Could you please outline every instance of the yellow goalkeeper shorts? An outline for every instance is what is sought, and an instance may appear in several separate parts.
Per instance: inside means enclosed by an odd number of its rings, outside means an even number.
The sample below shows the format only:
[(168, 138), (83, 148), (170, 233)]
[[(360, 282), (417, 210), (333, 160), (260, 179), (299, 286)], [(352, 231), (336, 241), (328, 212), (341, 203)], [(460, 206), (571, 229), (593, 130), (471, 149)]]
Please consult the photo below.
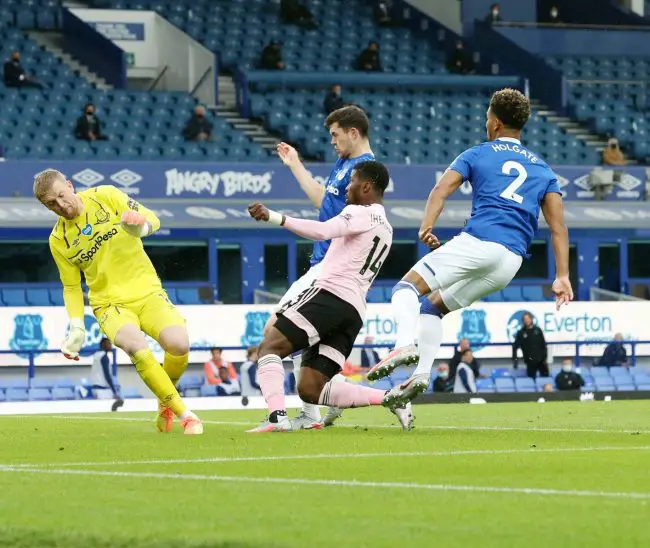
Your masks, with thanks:
[(119, 330), (124, 326), (130, 324), (136, 326), (155, 340), (159, 340), (160, 333), (166, 328), (172, 326), (185, 326), (185, 320), (176, 307), (169, 299), (165, 291), (160, 291), (134, 302), (127, 304), (107, 305), (94, 308), (92, 309), (102, 331), (110, 341), (114, 342)]

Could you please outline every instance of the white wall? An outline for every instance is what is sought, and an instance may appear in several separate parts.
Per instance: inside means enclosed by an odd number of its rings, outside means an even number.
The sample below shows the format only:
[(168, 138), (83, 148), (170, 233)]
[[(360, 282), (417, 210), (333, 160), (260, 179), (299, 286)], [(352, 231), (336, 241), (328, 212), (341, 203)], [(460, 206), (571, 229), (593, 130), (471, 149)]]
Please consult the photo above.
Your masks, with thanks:
[(451, 30), (458, 34), (462, 34), (462, 28), (460, 0), (406, 0), (407, 3), (410, 4), (424, 13), (430, 16)]
[[(111, 10), (72, 9), (72, 13), (95, 28), (99, 32), (112, 41), (122, 49), (132, 56), (132, 61), (129, 65), (127, 72), (127, 77), (156, 77), (159, 64), (155, 19), (157, 15), (151, 11)], [(120, 39), (121, 35), (129, 39)]]

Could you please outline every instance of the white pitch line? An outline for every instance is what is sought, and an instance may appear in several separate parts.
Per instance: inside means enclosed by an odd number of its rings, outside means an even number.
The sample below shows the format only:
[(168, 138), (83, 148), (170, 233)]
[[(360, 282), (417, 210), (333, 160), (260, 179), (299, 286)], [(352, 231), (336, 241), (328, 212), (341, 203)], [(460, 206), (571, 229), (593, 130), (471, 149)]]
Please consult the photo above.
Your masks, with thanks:
[[(534, 432), (581, 433), (629, 434), (650, 434), (650, 430), (617, 430), (580, 428), (534, 427), (507, 427), (495, 425), (476, 426), (462, 425), (416, 425), (416, 430), (448, 430), (471, 431), (511, 431)], [(71, 420), (121, 421), (142, 422), (154, 422), (150, 419), (141, 417), (101, 417), (78, 415), (49, 415), (48, 418)], [(369, 424), (337, 424), (336, 428), (355, 428), (400, 429), (398, 425), (378, 424)], [(258, 425), (260, 421), (227, 421), (201, 420), (205, 424), (209, 424), (229, 426), (247, 426)], [(25, 418), (32, 418), (36, 415), (24, 415)]]
[(517, 494), (533, 495), (629, 499), (638, 500), (650, 500), (650, 492), (616, 492), (585, 490), (569, 490), (534, 488), (469, 485), (434, 484), (425, 484), (406, 482), (370, 482), (350, 480), (322, 480), (297, 478), (230, 476), (187, 474), (146, 473), (86, 470), (56, 469), (31, 469), (0, 466), (0, 472), (31, 474), (75, 475), (101, 477), (120, 477), (131, 478), (212, 481), (228, 483), (247, 483), (297, 485), (312, 485), (361, 488), (400, 489), (431, 491)]
[(298, 460), (327, 459), (348, 459), (394, 457), (439, 457), (485, 455), (529, 454), (548, 453), (570, 453), (618, 451), (650, 451), (650, 446), (605, 446), (601, 447), (538, 448), (491, 450), (466, 450), (403, 452), (363, 453), (328, 454), (327, 453), (313, 454), (259, 456), (239, 457), (211, 457), (188, 459), (157, 459), (130, 461), (105, 461), (50, 463), (46, 464), (28, 463), (0, 465), (12, 468), (41, 469), (48, 469), (52, 467), (99, 466), (117, 466), (173, 464), (218, 463)]

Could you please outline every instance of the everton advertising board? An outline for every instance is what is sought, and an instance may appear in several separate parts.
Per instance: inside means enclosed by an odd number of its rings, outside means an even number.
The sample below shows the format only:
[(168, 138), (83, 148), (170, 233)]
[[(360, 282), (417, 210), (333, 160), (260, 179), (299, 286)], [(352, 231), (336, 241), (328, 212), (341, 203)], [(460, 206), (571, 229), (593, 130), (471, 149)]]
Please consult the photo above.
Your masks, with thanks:
[[(149, 162), (94, 162), (90, 161), (44, 162), (7, 161), (0, 164), (0, 197), (31, 197), (34, 174), (48, 168), (60, 169), (80, 191), (97, 185), (112, 184), (130, 195), (140, 198), (191, 198), (291, 200), (304, 199), (304, 195), (288, 169), (279, 161), (264, 163), (245, 163), (175, 162), (171, 161)], [(628, 167), (620, 171), (584, 166), (554, 166), (566, 200), (592, 200), (596, 198), (619, 201), (639, 201), (645, 199), (646, 167)], [(387, 192), (389, 197), (396, 200), (426, 200), (431, 189), (447, 166), (437, 165), (390, 165), (392, 180)], [(307, 166), (320, 184), (326, 181), (330, 167), (324, 164), (311, 164)], [(466, 183), (452, 196), (451, 200), (471, 200), (471, 184)]]
[[(556, 356), (575, 356), (575, 345), (571, 341), (609, 341), (620, 331), (627, 340), (645, 341), (650, 339), (650, 333), (646, 325), (637, 318), (647, 316), (649, 305), (644, 302), (574, 302), (556, 314), (553, 302), (535, 303), (478, 303), (467, 309), (449, 314), (443, 321), (443, 344), (454, 345), (462, 338), (468, 338), (478, 358), (502, 358), (505, 366), (510, 363), (511, 351), (510, 345), (521, 326), (521, 317), (525, 311), (530, 312), (544, 332), (549, 348), (549, 354)], [(36, 354), (36, 365), (75, 365), (60, 354), (42, 354), (45, 349), (57, 349), (66, 332), (68, 320), (64, 307), (2, 307), (0, 311), (0, 350), (9, 352), (0, 354), (0, 365), (27, 365), (30, 351)], [(263, 327), (275, 307), (263, 305), (179, 306), (187, 321), (192, 348), (216, 346), (244, 348), (261, 343)], [(394, 344), (396, 328), (390, 305), (369, 305), (363, 328), (356, 342), (362, 345), (366, 336), (372, 336), (375, 344)], [(103, 335), (94, 317), (88, 309), (85, 316), (86, 338), (79, 364), (87, 366)], [(602, 355), (605, 345), (600, 343), (581, 346), (580, 353), (590, 365), (593, 358)], [(209, 358), (209, 352), (192, 350), (190, 359), (192, 363), (201, 363)], [(226, 359), (237, 361), (244, 360), (244, 350), (225, 350)], [(650, 356), (650, 344), (638, 344), (636, 350), (637, 355)], [(448, 359), (452, 354), (452, 346), (442, 348), (440, 359)], [(162, 359), (162, 353), (156, 342), (149, 340), (158, 358)], [(117, 357), (120, 364), (130, 363), (126, 355), (120, 352)], [(350, 356), (353, 362), (359, 359), (357, 350)]]

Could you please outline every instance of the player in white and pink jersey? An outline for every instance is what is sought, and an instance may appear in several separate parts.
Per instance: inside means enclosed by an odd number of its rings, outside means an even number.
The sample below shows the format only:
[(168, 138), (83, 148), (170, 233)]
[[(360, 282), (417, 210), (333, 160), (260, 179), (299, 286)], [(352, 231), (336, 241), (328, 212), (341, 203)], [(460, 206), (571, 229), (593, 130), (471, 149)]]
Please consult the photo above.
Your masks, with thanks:
[[(250, 432), (290, 431), (292, 427), (286, 413), (284, 387), (285, 374), (282, 359), (294, 352), (303, 350), (302, 367), (298, 387), (299, 398), (308, 403), (334, 406), (341, 409), (381, 404), (386, 391), (345, 382), (332, 382), (332, 378), (340, 371), (350, 353), (365, 318), (366, 294), (390, 250), (393, 230), (388, 222), (382, 202), (384, 192), (389, 182), (388, 171), (380, 162), (366, 161), (354, 165), (347, 193), (347, 205), (338, 216), (323, 222), (286, 217), (258, 203), (249, 206), (249, 213), (255, 219), (284, 227), (300, 236), (316, 240), (333, 240), (323, 260), (322, 272), (314, 283), (278, 314), (278, 318), (259, 346), (258, 381), (268, 406), (269, 415), (262, 425)], [(408, 405), (390, 408), (405, 429), (412, 427), (411, 409)]]

